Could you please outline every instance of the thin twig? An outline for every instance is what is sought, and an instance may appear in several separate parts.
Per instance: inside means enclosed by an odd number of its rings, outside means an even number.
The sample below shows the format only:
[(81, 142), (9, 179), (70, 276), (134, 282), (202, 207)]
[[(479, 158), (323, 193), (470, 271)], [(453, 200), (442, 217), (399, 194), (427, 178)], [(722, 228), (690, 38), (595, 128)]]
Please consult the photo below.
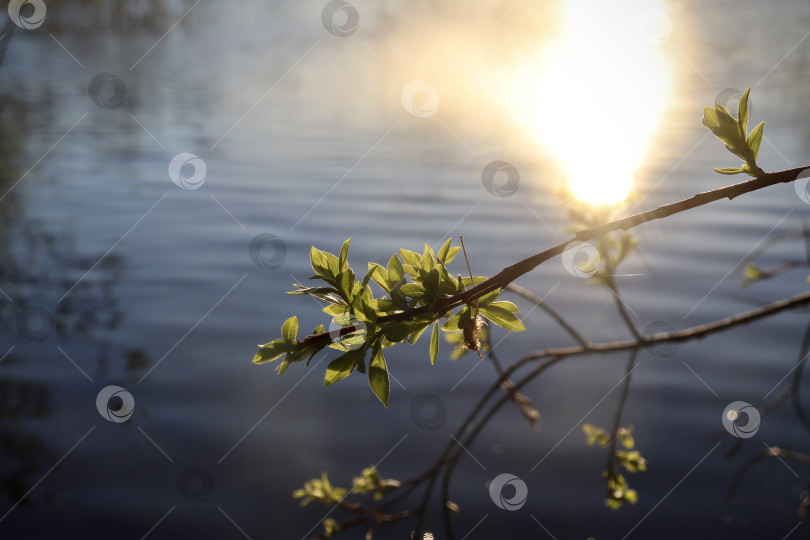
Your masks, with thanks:
[(772, 457), (778, 457), (801, 463), (810, 465), (810, 456), (782, 447), (768, 447), (770, 448), (757, 453), (740, 466), (735, 475), (730, 485), (726, 496), (727, 500), (731, 500), (739, 487), (743, 477), (748, 470), (765, 459)]
[(642, 337), (635, 325), (630, 318), (623, 301), (619, 295), (618, 288), (612, 275), (608, 275), (605, 280), (604, 283), (611, 293), (614, 299), (618, 311), (625, 325), (636, 340), (642, 340)]
[[(555, 246), (503, 269), (499, 273), (485, 281), (461, 293), (443, 298), (428, 306), (421, 306), (378, 318), (377, 325), (408, 320), (427, 313), (443, 315), (452, 309), (464, 304), (470, 304), (475, 300), (493, 291), (504, 288), (516, 279), (532, 270), (544, 262), (562, 253), (572, 242), (598, 239), (616, 230), (628, 230), (644, 223), (667, 217), (726, 198), (731, 200), (743, 194), (759, 190), (773, 185), (795, 181), (801, 172), (809, 167), (805, 166), (766, 174), (760, 177), (714, 190), (697, 194), (687, 199), (660, 206), (654, 209), (606, 223), (600, 226), (577, 232), (574, 237), (564, 241)], [(331, 338), (329, 333), (308, 336), (297, 343), (300, 349)], [(354, 326), (342, 328), (341, 333), (350, 333), (358, 330)]]
[(578, 343), (585, 348), (590, 345), (574, 327), (563, 318), (559, 313), (540, 298), (535, 295), (528, 290), (511, 282), (505, 289), (513, 292), (535, 304), (550, 316)]
[(622, 393), (618, 407), (615, 415), (608, 458), (607, 469), (607, 478), (609, 479), (616, 474), (616, 450), (619, 430), (621, 429), (621, 419), (629, 393), (629, 389), (633, 370), (639, 349), (634, 349), (631, 353), (625, 371)]

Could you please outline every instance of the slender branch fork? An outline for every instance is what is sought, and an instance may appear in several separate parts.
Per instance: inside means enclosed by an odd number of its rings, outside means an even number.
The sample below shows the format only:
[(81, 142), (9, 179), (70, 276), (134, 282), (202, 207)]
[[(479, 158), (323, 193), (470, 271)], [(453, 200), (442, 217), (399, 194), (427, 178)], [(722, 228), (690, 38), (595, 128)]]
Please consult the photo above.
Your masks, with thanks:
[[(494, 416), (507, 402), (514, 401), (518, 391), (551, 367), (565, 359), (577, 356), (631, 352), (628, 369), (633, 367), (638, 350), (655, 345), (701, 339), (712, 334), (810, 304), (810, 291), (777, 301), (756, 309), (683, 330), (646, 335), (640, 334), (623, 310), (615, 283), (610, 283), (617, 301), (617, 307), (633, 339), (595, 344), (581, 336), (564, 318), (526, 290), (511, 284), (514, 280), (561, 253), (572, 243), (599, 239), (614, 231), (630, 229), (644, 223), (663, 218), (725, 198), (731, 200), (740, 195), (778, 184), (794, 182), (809, 167), (798, 167), (761, 176), (745, 182), (698, 194), (683, 200), (577, 232), (573, 237), (504, 269), (491, 278), (460, 294), (441, 299), (431, 306), (424, 306), (379, 318), (378, 324), (408, 320), (426, 313), (442, 314), (463, 304), (471, 305), (476, 299), (495, 290), (507, 288), (545, 309), (576, 342), (575, 346), (542, 349), (525, 355), (505, 369), (493, 358), (498, 376), (456, 431), (433, 465), (419, 476), (403, 482), (399, 492), (375, 509), (365, 507), (345, 509), (359, 511), (360, 515), (343, 523), (340, 530), (371, 523), (367, 539), (379, 525), (409, 518), (417, 518), (415, 537), (420, 534), (427, 509), (440, 475), (444, 523), (448, 538), (454, 538), (450, 516), (449, 487), (453, 473), (463, 454), (463, 448), (469, 447)], [(385, 513), (414, 494), (421, 486), (423, 490), (417, 508), (393, 514)], [(308, 346), (321, 339), (330, 339), (328, 334), (307, 337), (298, 343), (299, 349)], [(537, 361), (541, 363), (518, 378), (514, 378), (517, 371)], [(354, 327), (345, 327), (341, 333), (351, 333)], [(505, 390), (498, 398), (500, 388)], [(795, 459), (793, 454), (785, 456)]]
[[(471, 303), (475, 300), (495, 290), (504, 288), (517, 278), (527, 273), (546, 261), (562, 253), (572, 243), (599, 239), (614, 231), (630, 229), (647, 222), (667, 217), (726, 198), (730, 200), (744, 194), (782, 183), (789, 183), (798, 179), (803, 171), (810, 169), (810, 165), (766, 174), (756, 178), (710, 191), (699, 193), (689, 198), (676, 202), (660, 206), (654, 209), (609, 222), (597, 227), (579, 231), (574, 236), (544, 251), (531, 256), (501, 270), (498, 274), (462, 293), (441, 299), (431, 306), (422, 306), (379, 318), (376, 323), (381, 324), (409, 320), (426, 313), (443, 314), (458, 306)], [(331, 339), (329, 333), (308, 336), (297, 343), (299, 349), (307, 347), (323, 340)], [(341, 334), (347, 334), (358, 330), (353, 325), (341, 329)]]
[[(421, 530), (424, 516), (439, 475), (443, 472), (442, 493), (444, 501), (448, 502), (450, 479), (463, 453), (463, 448), (470, 446), (496, 413), (507, 403), (513, 400), (515, 394), (549, 368), (567, 358), (586, 355), (631, 352), (633, 356), (643, 348), (665, 343), (683, 342), (702, 338), (745, 324), (749, 324), (785, 311), (796, 309), (810, 304), (810, 291), (764, 305), (759, 308), (682, 330), (648, 335), (640, 335), (640, 339), (598, 343), (587, 342), (583, 345), (560, 348), (548, 348), (527, 354), (504, 370), (499, 370), (499, 376), (464, 420), (433, 465), (418, 477), (402, 482), (402, 491), (375, 509), (364, 509), (363, 514), (343, 523), (341, 531), (370, 521), (379, 525), (417, 516), (416, 538)], [(427, 481), (419, 506), (414, 510), (405, 511), (394, 515), (382, 513), (394, 505), (403, 501)], [(454, 538), (450, 517), (450, 508), (444, 504), (444, 522), (449, 538)], [(510, 380), (520, 368), (539, 361), (543, 362), (515, 381)], [(509, 389), (492, 404), (491, 399), (509, 381)], [(793, 454), (786, 457), (796, 458)]]

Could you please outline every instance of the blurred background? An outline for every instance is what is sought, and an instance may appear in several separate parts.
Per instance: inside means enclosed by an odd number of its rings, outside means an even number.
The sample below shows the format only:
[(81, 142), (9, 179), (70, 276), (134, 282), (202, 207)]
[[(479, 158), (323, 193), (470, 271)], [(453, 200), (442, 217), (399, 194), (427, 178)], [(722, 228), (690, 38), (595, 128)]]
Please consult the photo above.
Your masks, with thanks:
[[(634, 194), (627, 212), (643, 210), (744, 179), (711, 171), (739, 164), (700, 124), (702, 108), (717, 101), (733, 109), (741, 92), (751, 86), (751, 125), (767, 120), (759, 163), (767, 171), (809, 163), (810, 4), (794, 0), (717, 2), (451, 1), (450, 2), (262, 1), (13, 1), (0, 16), (0, 433), (0, 538), (305, 538), (319, 534), (326, 507), (300, 507), (290, 494), (325, 470), (336, 485), (347, 485), (362, 468), (377, 463), (383, 477), (406, 479), (424, 472), (496, 376), (490, 365), (468, 355), (452, 363), (444, 342), (435, 366), (429, 364), (426, 342), (390, 349), (391, 401), (386, 411), (359, 375), (323, 389), (324, 355), (277, 377), (273, 366), (251, 364), (256, 345), (276, 338), (282, 321), (296, 313), (303, 332), (329, 320), (311, 299), (283, 294), (310, 276), (309, 247), (334, 252), (351, 236), (350, 264), (364, 271), (367, 260), (383, 264), (399, 247), (418, 251), (463, 234), (474, 274), (487, 275), (559, 242), (570, 221), (557, 193), (566, 185), (579, 200), (615, 204)], [(641, 351), (623, 417), (650, 469), (627, 478), (640, 495), (638, 503), (613, 512), (604, 506), (604, 450), (586, 447), (581, 423), (611, 426), (627, 356), (611, 355), (568, 359), (525, 387), (542, 415), (539, 430), (532, 430), (514, 407), (505, 407), (463, 458), (450, 490), (460, 508), (455, 531), (466, 538), (682, 538), (687, 537), (798, 538), (809, 531), (796, 512), (807, 484), (807, 468), (771, 459), (749, 472), (731, 503), (725, 492), (743, 461), (770, 444), (806, 451), (809, 437), (787, 404), (762, 419), (759, 432), (729, 457), (736, 440), (722, 430), (722, 410), (738, 399), (759, 406), (786, 386), (800, 348), (807, 313), (791, 312), (660, 353)], [(622, 266), (617, 283), (639, 329), (662, 323), (681, 330), (807, 290), (806, 271), (796, 270), (758, 287), (740, 289), (740, 262), (746, 254), (800, 225), (810, 214), (807, 195), (788, 183), (639, 227), (640, 250)], [(609, 292), (571, 275), (557, 258), (517, 281), (562, 312), (593, 342), (628, 338)], [(511, 335), (492, 329), (500, 358), (510, 363), (529, 351), (573, 343), (545, 314), (505, 292), (521, 309), (528, 332)], [(488, 481), (507, 471), (528, 484), (528, 502), (515, 513), (497, 508), (487, 492)], [(764, 266), (804, 257), (801, 244), (790, 244), (762, 256)], [(493, 177), (482, 173), (493, 160), (509, 164)], [(393, 527), (378, 537), (407, 537), (409, 528)], [(427, 525), (441, 530), (439, 512), (432, 512)], [(450, 271), (466, 273), (460, 257)]]

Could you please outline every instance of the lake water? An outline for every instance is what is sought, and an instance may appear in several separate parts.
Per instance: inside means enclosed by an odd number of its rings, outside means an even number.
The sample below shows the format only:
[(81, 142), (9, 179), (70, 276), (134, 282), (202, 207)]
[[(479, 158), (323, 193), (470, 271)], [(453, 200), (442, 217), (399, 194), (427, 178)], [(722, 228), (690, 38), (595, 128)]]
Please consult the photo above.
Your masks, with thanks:
[[(390, 406), (384, 410), (359, 375), (323, 389), (324, 356), (277, 377), (273, 366), (251, 364), (256, 345), (274, 338), (286, 317), (297, 313), (303, 331), (329, 321), (313, 300), (283, 294), (310, 275), (309, 247), (335, 252), (351, 236), (350, 264), (363, 270), (367, 261), (383, 263), (400, 247), (416, 250), (462, 234), (475, 274), (487, 275), (557, 243), (569, 223), (557, 196), (562, 167), (521, 116), (522, 107), (505, 88), (526, 75), (513, 70), (559, 38), (558, 3), (445, 3), (353, 2), (360, 24), (352, 30), (352, 10), (337, 13), (335, 36), (321, 22), (326, 2), (205, 2), (74, 4), (48, 1), (45, 22), (36, 29), (0, 32), (8, 46), (0, 70), (0, 208), (3, 238), (0, 389), (1, 469), (0, 538), (302, 538), (318, 534), (325, 506), (299, 507), (291, 492), (325, 470), (336, 485), (347, 485), (362, 468), (378, 462), (382, 476), (406, 479), (425, 471), (496, 376), (492, 367), (468, 356), (451, 363), (446, 344), (431, 368), (426, 343), (389, 349), (388, 364), (393, 376)], [(808, 436), (788, 402), (762, 419), (760, 430), (729, 458), (737, 440), (723, 432), (722, 410), (734, 400), (761, 406), (783, 388), (799, 353), (807, 312), (795, 311), (680, 346), (672, 357), (640, 352), (623, 416), (650, 468), (627, 476), (640, 501), (614, 512), (603, 506), (605, 449), (586, 447), (580, 424), (612, 425), (627, 355), (576, 357), (556, 366), (524, 388), (542, 414), (539, 430), (531, 430), (513, 406), (505, 406), (462, 457), (449, 493), (462, 510), (453, 523), (458, 538), (800, 538), (809, 529), (796, 513), (809, 476), (806, 466), (771, 459), (750, 470), (732, 502), (724, 497), (736, 471), (749, 457), (773, 444), (807, 452)], [(725, 2), (677, 2), (667, 13), (672, 26), (658, 48), (669, 77), (669, 96), (635, 177), (643, 210), (738, 180), (711, 171), (737, 162), (700, 124), (701, 109), (727, 90), (752, 87), (752, 124), (767, 120), (759, 164), (768, 171), (801, 166), (809, 154), (810, 5), (799, 1)], [(682, 330), (807, 290), (806, 271), (798, 270), (744, 290), (735, 269), (745, 255), (778, 235), (799, 229), (810, 208), (788, 184), (639, 227), (640, 250), (622, 266), (618, 285), (639, 329), (659, 320)], [(566, 315), (592, 341), (628, 338), (608, 291), (570, 275), (556, 259), (517, 280)], [(511, 336), (493, 328), (499, 358), (508, 363), (532, 350), (573, 343), (547, 316), (515, 296), (529, 331)], [(598, 76), (577, 89), (584, 102), (561, 104), (590, 110), (595, 121), (582, 127), (581, 160), (594, 160), (589, 147), (611, 137), (610, 126), (598, 121), (605, 91), (633, 90), (628, 79)], [(495, 506), (485, 486), (500, 473), (516, 474), (528, 487), (528, 502), (514, 513)], [(498, 159), (520, 171), (518, 190), (509, 197), (492, 196), (482, 185), (481, 170)], [(97, 395), (112, 384), (131, 394), (135, 409), (125, 422), (107, 421), (97, 409)], [(402, 106), (402, 89), (412, 80), (430, 81), (440, 100), (430, 114), (411, 114)], [(426, 392), (447, 409), (437, 429), (421, 428), (411, 411)], [(169, 178), (170, 161), (182, 152), (201, 160), (180, 170), (186, 179), (206, 168), (202, 185), (183, 190)], [(800, 242), (771, 250), (758, 260), (765, 268), (804, 257)], [(277, 242), (261, 252), (272, 268), (256, 265), (248, 246), (260, 234)], [(380, 531), (374, 538), (407, 538), (407, 527)], [(442, 538), (439, 512), (431, 512), (427, 523)], [(610, 177), (593, 162), (593, 177)], [(626, 110), (627, 121), (648, 111)]]

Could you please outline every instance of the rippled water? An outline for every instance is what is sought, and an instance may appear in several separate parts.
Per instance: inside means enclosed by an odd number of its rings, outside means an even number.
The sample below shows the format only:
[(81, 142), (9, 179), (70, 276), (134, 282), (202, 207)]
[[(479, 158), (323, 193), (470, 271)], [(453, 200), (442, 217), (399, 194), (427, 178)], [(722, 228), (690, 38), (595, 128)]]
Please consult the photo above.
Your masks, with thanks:
[[(321, 2), (161, 3), (123, 9), (50, 3), (43, 26), (13, 32), (0, 70), (0, 210), (3, 238), (0, 387), (3, 473), (0, 537), (302, 538), (325, 516), (324, 507), (300, 508), (290, 493), (323, 470), (344, 486), (363, 468), (377, 461), (383, 476), (404, 479), (423, 472), (495, 377), (492, 367), (468, 357), (451, 364), (445, 350), (430, 368), (425, 344), (391, 349), (392, 395), (388, 411), (379, 405), (360, 376), (323, 389), (324, 358), (277, 377), (272, 367), (251, 364), (256, 344), (275, 337), (285, 317), (297, 313), (305, 330), (325, 321), (315, 302), (283, 293), (309, 276), (309, 246), (335, 251), (352, 236), (351, 264), (384, 263), (398, 247), (415, 249), (463, 234), (475, 273), (486, 275), (554, 244), (568, 223), (557, 198), (559, 169), (499, 93), (505, 75), (493, 69), (555, 39), (555, 7), (489, 2), (478, 6), (356, 2), (360, 27), (345, 39), (324, 30)], [(627, 477), (641, 500), (614, 513), (603, 506), (604, 450), (586, 447), (579, 424), (611, 425), (627, 357), (615, 355), (571, 359), (552, 369), (524, 389), (542, 413), (540, 430), (532, 431), (513, 407), (506, 407), (478, 438), (456, 473), (450, 495), (463, 509), (454, 523), (459, 537), (619, 538), (682, 537), (797, 538), (805, 531), (796, 512), (808, 472), (798, 464), (769, 461), (750, 471), (732, 503), (723, 498), (737, 468), (766, 444), (807, 449), (807, 436), (787, 403), (763, 419), (759, 432), (728, 460), (734, 439), (718, 436), (724, 406), (739, 399), (759, 406), (795, 363), (806, 321), (803, 312), (791, 312), (680, 347), (668, 358), (640, 352), (624, 416), (650, 469)], [(752, 122), (767, 121), (760, 161), (765, 170), (806, 164), (810, 133), (806, 127), (809, 5), (798, 1), (677, 3), (671, 12), (672, 36), (662, 47), (672, 70), (672, 100), (636, 179), (644, 209), (729, 183), (710, 169), (736, 163), (700, 124), (700, 111), (725, 89), (752, 86)], [(639, 328), (658, 320), (683, 329), (806, 290), (805, 272), (796, 271), (750, 289), (740, 289), (736, 264), (757, 245), (798, 227), (810, 212), (788, 184), (642, 226), (640, 251), (623, 266), (619, 286)], [(608, 292), (573, 279), (555, 259), (517, 281), (562, 311), (593, 341), (627, 338)], [(548, 318), (518, 298), (528, 330), (497, 345), (503, 361), (546, 346), (572, 343)], [(512, 514), (493, 505), (485, 485), (503, 471), (518, 475), (528, 486), (527, 505)], [(400, 103), (402, 87), (413, 79), (432, 81), (441, 96), (436, 114), (423, 118), (409, 114)], [(509, 161), (520, 173), (519, 189), (512, 197), (496, 198), (481, 186), (482, 167), (494, 160)], [(166, 174), (170, 160), (185, 151), (204, 161), (208, 174), (199, 190), (180, 190)], [(109, 384), (123, 387), (134, 398), (134, 414), (123, 424), (104, 420), (96, 408), (96, 395)], [(250, 257), (248, 245), (257, 234), (274, 234), (287, 248), (280, 268), (262, 270)], [(435, 394), (448, 411), (439, 429), (424, 429), (412, 420), (411, 404), (421, 393)], [(115, 74), (127, 88), (123, 105), (93, 103), (87, 87), (98, 73)], [(766, 267), (803, 256), (795, 242), (761, 258)], [(599, 88), (622, 80), (593, 80), (592, 99), (581, 105), (599, 110)]]

